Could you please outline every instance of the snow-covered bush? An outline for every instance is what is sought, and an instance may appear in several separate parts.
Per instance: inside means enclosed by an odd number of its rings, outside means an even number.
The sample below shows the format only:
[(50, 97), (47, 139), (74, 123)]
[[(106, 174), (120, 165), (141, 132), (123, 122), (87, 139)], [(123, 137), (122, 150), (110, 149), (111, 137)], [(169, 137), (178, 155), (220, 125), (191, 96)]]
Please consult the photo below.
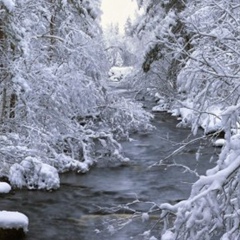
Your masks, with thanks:
[(110, 103), (106, 108), (103, 109), (102, 113), (102, 117), (107, 124), (110, 125), (113, 132), (117, 139), (125, 138), (129, 139), (129, 134), (136, 132), (150, 132), (153, 128), (150, 122), (152, 115), (142, 109), (142, 104), (140, 103), (134, 102), (131, 100), (119, 97), (110, 96), (113, 100), (111, 105)]
[(36, 158), (30, 157), (25, 158), (20, 164), (16, 163), (11, 166), (10, 170), (9, 179), (12, 185), (19, 188), (26, 187), (30, 189), (45, 189), (49, 190), (52, 189), (56, 189), (60, 186), (60, 182), (57, 170), (53, 167), (49, 165), (44, 163), (40, 160)]

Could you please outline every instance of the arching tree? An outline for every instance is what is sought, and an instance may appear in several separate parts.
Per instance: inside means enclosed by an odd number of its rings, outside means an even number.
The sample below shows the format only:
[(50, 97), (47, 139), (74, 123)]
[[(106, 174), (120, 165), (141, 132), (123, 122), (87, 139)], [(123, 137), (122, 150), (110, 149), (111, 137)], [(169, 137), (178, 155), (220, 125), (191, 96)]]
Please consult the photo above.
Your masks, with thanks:
[(119, 32), (118, 27), (118, 25), (111, 24), (108, 28), (105, 29), (104, 34), (104, 40), (105, 50), (107, 54), (110, 65), (111, 66), (130, 66), (134, 64), (136, 60), (135, 52), (134, 51), (133, 46), (134, 46), (132, 37), (130, 36), (125, 35)]

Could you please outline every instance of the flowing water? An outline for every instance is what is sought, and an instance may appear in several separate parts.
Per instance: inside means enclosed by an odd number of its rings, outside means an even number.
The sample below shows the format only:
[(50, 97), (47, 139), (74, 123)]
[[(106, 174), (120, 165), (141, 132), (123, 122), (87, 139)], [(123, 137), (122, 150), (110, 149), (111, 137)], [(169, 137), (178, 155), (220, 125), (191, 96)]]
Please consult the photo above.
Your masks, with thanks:
[[(8, 195), (1, 196), (0, 209), (12, 211), (19, 211), (27, 215), (30, 221), (29, 230), (26, 240), (48, 240), (52, 239), (65, 240), (111, 240), (144, 239), (143, 232), (152, 228), (155, 237), (159, 237), (160, 225), (157, 221), (160, 213), (156, 210), (150, 217), (149, 221), (143, 222), (138, 213), (147, 211), (155, 204), (166, 202), (176, 202), (189, 196), (191, 185), (197, 178), (193, 173), (187, 172), (180, 166), (173, 166), (173, 162), (180, 164), (185, 164), (190, 168), (202, 174), (213, 165), (217, 155), (217, 149), (212, 147), (208, 140), (200, 140), (188, 145), (178, 154), (164, 161), (165, 165), (153, 165), (157, 162), (170, 154), (179, 147), (182, 141), (189, 139), (190, 129), (176, 128), (177, 120), (166, 113), (156, 113), (153, 123), (157, 129), (148, 135), (135, 134), (131, 142), (122, 142), (125, 155), (131, 159), (130, 164), (125, 166), (97, 166), (86, 174), (65, 173), (61, 175), (61, 188), (54, 192), (17, 190)], [(197, 151), (199, 156), (198, 162), (196, 158)], [(213, 156), (213, 163), (208, 161)], [(131, 215), (135, 210), (135, 216)]]

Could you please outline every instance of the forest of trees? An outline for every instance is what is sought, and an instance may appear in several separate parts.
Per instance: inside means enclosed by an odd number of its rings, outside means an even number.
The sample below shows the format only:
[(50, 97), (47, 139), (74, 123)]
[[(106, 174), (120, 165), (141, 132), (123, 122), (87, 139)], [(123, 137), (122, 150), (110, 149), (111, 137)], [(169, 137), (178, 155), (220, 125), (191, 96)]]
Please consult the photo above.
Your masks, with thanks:
[(141, 104), (133, 104), (130, 100), (122, 99), (107, 92), (105, 86), (107, 73), (110, 65), (104, 50), (102, 31), (100, 27), (100, 1), (70, 1), (54, 0), (33, 2), (29, 1), (0, 1), (1, 10), (0, 15), (1, 87), (1, 103), (0, 112), (1, 126), (0, 147), (1, 163), (1, 176), (8, 176), (12, 184), (18, 187), (39, 188), (45, 188), (49, 189), (59, 187), (59, 182), (51, 180), (55, 178), (56, 174), (55, 167), (59, 173), (70, 170), (85, 172), (99, 159), (103, 160), (107, 157), (112, 161), (127, 161), (121, 154), (121, 147), (117, 140), (127, 138), (130, 132), (151, 128), (149, 122), (151, 115), (141, 110)]
[[(211, 239), (217, 232), (222, 234), (220, 239), (240, 239), (240, 182), (240, 137), (239, 133), (240, 95), (240, 4), (238, 0), (137, 0), (139, 6), (143, 11), (134, 22), (127, 20), (124, 38), (120, 38), (117, 30), (113, 25), (104, 36), (100, 26), (101, 13), (100, 8), (101, 0), (41, 0), (37, 1), (7, 0), (0, 0), (0, 152), (1, 160), (0, 175), (8, 177), (13, 186), (34, 189), (52, 189), (59, 187), (58, 172), (71, 171), (86, 172), (98, 161), (129, 161), (122, 155), (119, 140), (128, 139), (130, 134), (137, 131), (148, 131), (152, 129), (150, 122), (152, 116), (142, 109), (142, 105), (138, 102), (117, 96), (108, 91), (106, 83), (108, 70), (115, 65), (134, 66), (134, 72), (127, 78), (130, 87), (143, 94), (158, 94), (167, 105), (167, 109), (182, 117), (181, 126), (190, 126), (194, 135), (200, 127), (204, 129), (204, 133), (220, 132), (224, 133), (226, 142), (222, 149), (215, 168), (211, 169), (194, 184), (189, 198), (174, 205), (164, 204), (158, 207), (162, 210), (161, 218), (165, 221), (162, 240), (189, 239)], [(175, 221), (168, 221), (168, 216), (174, 216)]]

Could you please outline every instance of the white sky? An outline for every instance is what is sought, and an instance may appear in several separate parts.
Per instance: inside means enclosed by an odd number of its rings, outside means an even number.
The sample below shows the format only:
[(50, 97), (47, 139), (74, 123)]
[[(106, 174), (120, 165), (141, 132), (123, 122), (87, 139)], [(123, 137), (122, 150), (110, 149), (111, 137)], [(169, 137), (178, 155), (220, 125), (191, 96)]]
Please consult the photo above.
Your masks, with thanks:
[(135, 10), (137, 10), (137, 3), (133, 0), (102, 0), (102, 6), (101, 6), (103, 13), (101, 17), (101, 22), (103, 27), (105, 27), (111, 24), (112, 23), (119, 23), (120, 32), (123, 32), (124, 26), (125, 23), (128, 17), (134, 18), (135, 14)]

